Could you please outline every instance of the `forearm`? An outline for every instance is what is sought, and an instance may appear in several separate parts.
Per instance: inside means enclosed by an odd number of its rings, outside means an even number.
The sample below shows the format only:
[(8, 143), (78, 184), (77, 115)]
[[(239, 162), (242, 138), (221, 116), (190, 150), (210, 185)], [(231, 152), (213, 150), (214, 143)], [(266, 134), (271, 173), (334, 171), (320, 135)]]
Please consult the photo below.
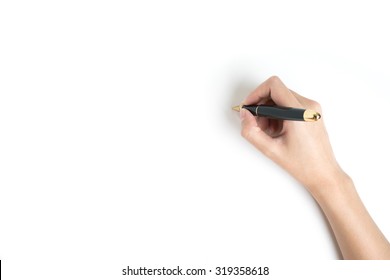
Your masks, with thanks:
[(358, 194), (351, 179), (347, 176), (341, 176), (341, 179), (329, 186), (321, 186), (321, 189), (313, 190), (312, 194), (319, 204), (326, 216), (333, 230), (341, 251), (343, 255), (344, 259), (390, 259), (390, 245), (367, 211)]

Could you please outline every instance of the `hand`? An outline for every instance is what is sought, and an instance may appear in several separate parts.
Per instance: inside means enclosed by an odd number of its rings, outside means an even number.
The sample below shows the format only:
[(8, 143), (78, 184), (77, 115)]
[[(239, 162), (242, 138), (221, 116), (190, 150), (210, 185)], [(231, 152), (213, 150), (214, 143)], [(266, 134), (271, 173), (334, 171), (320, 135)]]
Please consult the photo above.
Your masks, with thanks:
[[(301, 183), (312, 193), (320, 190), (336, 183), (347, 176), (341, 169), (338, 164), (333, 153), (324, 124), (323, 119), (315, 122), (286, 121), (276, 120), (254, 116), (248, 111), (243, 108), (240, 112), (240, 116), (242, 120), (242, 136), (245, 138), (263, 153), (286, 170)], [(278, 77), (271, 77), (263, 83), (242, 102), (243, 105), (272, 104), (289, 107), (311, 109), (321, 113), (321, 106), (316, 102), (301, 96), (286, 87)]]
[[(316, 200), (325, 214), (332, 228), (344, 258), (351, 259), (390, 259), (390, 244), (370, 216), (359, 197), (351, 179), (345, 174), (339, 166), (333, 153), (325, 127), (322, 119), (315, 122), (283, 121), (269, 119), (261, 117), (255, 117), (247, 110), (241, 108), (240, 113), (242, 121), (242, 135), (263, 153), (285, 169), (308, 189)], [(318, 103), (303, 97), (290, 90), (276, 77), (271, 77), (261, 85), (243, 101), (243, 105), (264, 104), (274, 104), (282, 106), (311, 109), (321, 113), (321, 109)]]

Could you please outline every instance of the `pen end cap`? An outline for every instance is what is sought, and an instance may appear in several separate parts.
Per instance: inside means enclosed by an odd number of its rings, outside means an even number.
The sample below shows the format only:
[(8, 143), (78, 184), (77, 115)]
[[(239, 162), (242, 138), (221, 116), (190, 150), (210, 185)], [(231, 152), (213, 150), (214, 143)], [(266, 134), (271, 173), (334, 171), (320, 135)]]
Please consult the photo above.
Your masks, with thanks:
[(315, 111), (311, 110), (306, 110), (304, 113), (304, 120), (306, 121), (310, 121), (312, 122), (317, 121), (321, 119), (321, 114)]

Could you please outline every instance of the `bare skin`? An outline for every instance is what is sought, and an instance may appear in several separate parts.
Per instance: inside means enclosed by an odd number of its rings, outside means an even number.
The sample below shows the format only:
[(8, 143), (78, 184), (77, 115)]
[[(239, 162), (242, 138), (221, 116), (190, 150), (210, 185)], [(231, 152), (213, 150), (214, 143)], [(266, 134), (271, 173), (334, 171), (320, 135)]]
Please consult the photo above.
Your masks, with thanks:
[[(323, 120), (311, 123), (288, 121), (281, 121), (254, 117), (248, 110), (242, 109), (240, 115), (242, 122), (242, 136), (268, 157), (287, 171), (309, 191), (319, 204), (326, 216), (333, 230), (344, 259), (390, 259), (390, 244), (372, 219), (358, 195), (351, 179), (341, 168), (337, 162), (332, 149)], [(317, 102), (303, 97), (286, 87), (278, 77), (271, 77), (254, 90), (242, 103), (243, 105), (264, 104), (276, 104), (282, 106), (313, 109), (321, 113), (321, 107)]]

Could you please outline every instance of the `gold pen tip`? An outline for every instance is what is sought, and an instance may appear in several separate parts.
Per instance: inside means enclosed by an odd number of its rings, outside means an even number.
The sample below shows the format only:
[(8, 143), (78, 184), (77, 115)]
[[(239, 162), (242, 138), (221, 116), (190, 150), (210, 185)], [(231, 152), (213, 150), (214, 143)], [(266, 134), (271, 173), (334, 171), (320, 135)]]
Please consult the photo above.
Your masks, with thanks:
[(241, 108), (241, 105), (237, 105), (237, 106), (232, 107), (232, 110), (239, 112)]

